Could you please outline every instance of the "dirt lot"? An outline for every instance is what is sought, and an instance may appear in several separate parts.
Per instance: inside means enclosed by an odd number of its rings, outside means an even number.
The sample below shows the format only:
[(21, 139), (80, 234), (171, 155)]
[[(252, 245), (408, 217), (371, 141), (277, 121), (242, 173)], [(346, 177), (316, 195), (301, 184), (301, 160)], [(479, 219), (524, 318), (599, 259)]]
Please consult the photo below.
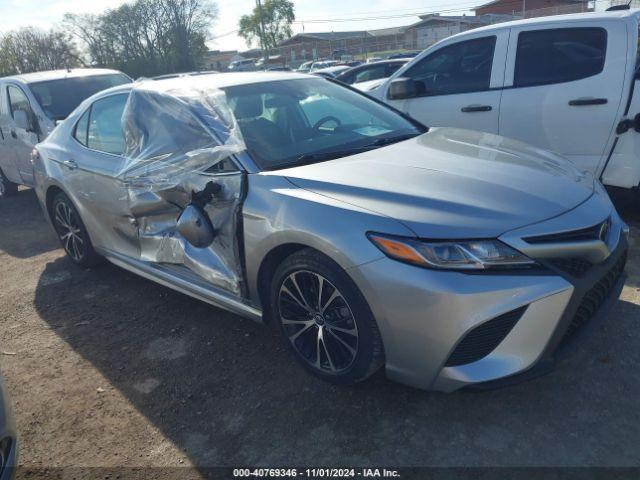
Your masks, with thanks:
[(607, 324), (552, 374), (517, 386), (487, 392), (444, 394), (423, 392), (389, 382), (381, 375), (359, 388), (339, 388), (312, 378), (294, 363), (272, 330), (209, 306), (110, 265), (83, 272), (66, 260), (42, 214), (32, 190), (22, 190), (16, 197), (0, 202), (0, 365), (13, 401), (21, 442), (20, 464), (27, 467), (108, 466), (314, 465), (441, 466), (640, 466), (640, 248), (640, 214), (624, 214), (632, 226), (632, 246), (627, 285)]

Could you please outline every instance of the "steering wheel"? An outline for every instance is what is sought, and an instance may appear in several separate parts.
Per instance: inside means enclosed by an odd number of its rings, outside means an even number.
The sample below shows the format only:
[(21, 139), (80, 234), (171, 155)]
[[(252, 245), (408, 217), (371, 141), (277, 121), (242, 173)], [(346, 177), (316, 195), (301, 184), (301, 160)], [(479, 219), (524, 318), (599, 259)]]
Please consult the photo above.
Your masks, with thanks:
[(337, 118), (334, 116), (329, 115), (321, 118), (313, 125), (313, 129), (315, 130), (319, 130), (324, 124), (329, 122), (331, 121), (335, 122), (337, 127), (341, 126), (341, 121)]

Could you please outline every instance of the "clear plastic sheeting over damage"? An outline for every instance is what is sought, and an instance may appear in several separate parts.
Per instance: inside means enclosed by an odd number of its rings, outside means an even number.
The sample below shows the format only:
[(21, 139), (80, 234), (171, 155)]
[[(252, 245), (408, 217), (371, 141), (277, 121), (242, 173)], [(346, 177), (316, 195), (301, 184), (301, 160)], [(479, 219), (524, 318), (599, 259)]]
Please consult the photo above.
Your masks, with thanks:
[(193, 173), (206, 171), (231, 155), (246, 149), (240, 129), (228, 104), (224, 90), (208, 87), (206, 77), (183, 77), (173, 80), (160, 82), (145, 80), (134, 85), (125, 108), (122, 119), (125, 141), (124, 163), (116, 176), (125, 182), (156, 191), (178, 185)]
[(220, 168), (221, 162), (246, 149), (241, 134), (222, 90), (206, 87), (206, 79), (180, 78), (173, 81), (144, 81), (134, 85), (123, 114), (122, 123), (125, 139), (125, 152), (122, 167), (115, 176), (127, 189), (131, 221), (136, 225), (141, 260), (156, 263), (174, 273), (193, 278), (194, 274), (207, 283), (237, 295), (242, 293), (242, 272), (237, 234), (240, 218), (239, 214), (244, 191), (244, 175), (239, 170)]

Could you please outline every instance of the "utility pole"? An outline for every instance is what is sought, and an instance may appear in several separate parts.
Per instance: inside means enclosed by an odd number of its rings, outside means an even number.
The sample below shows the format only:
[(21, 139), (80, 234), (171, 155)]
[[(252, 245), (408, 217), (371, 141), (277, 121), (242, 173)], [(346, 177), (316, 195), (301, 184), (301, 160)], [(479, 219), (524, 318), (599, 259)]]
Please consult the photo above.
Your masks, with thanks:
[(526, 0), (523, 0), (522, 3), (522, 17), (523, 19), (526, 18)]
[(259, 31), (260, 29), (260, 35), (263, 57), (263, 65), (266, 70), (268, 63), (268, 53), (266, 45), (265, 36), (265, 31), (262, 10), (261, 0), (256, 0), (257, 7), (258, 11), (258, 17), (260, 26)]

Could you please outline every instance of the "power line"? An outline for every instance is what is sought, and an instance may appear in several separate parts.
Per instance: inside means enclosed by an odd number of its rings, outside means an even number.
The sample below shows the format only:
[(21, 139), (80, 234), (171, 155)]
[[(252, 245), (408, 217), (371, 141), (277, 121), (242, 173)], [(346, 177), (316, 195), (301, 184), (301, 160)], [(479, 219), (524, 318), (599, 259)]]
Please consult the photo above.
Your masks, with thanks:
[[(478, 2), (466, 2), (457, 4), (449, 4), (446, 6), (457, 8), (439, 9), (412, 13), (359, 17), (339, 17), (320, 19), (316, 18), (300, 19), (294, 20), (294, 24), (300, 24), (307, 23), (311, 24), (316, 23), (332, 23), (382, 20), (404, 18), (442, 13), (447, 13), (458, 12), (468, 10), (473, 10), (479, 7)], [(519, 7), (523, 5), (523, 0), (513, 0), (508, 2), (503, 2), (502, 5), (511, 5)], [(612, 0), (586, 0), (582, 3), (586, 4), (593, 3), (594, 5), (601, 2), (608, 3)]]

